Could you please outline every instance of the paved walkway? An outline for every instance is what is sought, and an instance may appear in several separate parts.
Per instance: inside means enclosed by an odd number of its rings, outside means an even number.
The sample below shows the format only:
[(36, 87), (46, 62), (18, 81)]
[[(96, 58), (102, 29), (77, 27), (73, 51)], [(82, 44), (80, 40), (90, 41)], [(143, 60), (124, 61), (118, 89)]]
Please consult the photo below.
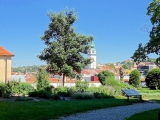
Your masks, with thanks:
[(159, 108), (160, 108), (160, 104), (156, 103), (136, 103), (136, 104), (125, 106), (114, 107), (105, 109), (94, 110), (83, 113), (78, 113), (74, 115), (72, 115), (65, 117), (61, 117), (57, 120), (124, 120), (124, 119), (129, 117), (137, 113), (141, 113), (141, 112), (154, 109)]

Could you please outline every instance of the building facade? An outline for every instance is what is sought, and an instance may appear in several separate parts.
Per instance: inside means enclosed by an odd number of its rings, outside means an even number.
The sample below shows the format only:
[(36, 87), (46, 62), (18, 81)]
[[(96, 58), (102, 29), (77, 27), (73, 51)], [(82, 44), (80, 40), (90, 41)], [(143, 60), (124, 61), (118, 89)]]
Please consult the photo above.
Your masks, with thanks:
[(2, 47), (0, 45), (0, 82), (7, 83), (7, 82), (11, 77), (11, 57), (14, 56), (14, 55)]

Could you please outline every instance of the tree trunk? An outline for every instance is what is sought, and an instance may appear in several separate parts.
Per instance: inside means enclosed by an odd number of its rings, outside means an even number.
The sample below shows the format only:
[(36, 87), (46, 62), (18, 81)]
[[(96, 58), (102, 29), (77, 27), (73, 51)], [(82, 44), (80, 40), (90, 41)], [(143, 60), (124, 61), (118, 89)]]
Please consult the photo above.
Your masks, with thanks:
[(63, 73), (63, 76), (62, 85), (64, 88), (65, 78), (65, 73)]

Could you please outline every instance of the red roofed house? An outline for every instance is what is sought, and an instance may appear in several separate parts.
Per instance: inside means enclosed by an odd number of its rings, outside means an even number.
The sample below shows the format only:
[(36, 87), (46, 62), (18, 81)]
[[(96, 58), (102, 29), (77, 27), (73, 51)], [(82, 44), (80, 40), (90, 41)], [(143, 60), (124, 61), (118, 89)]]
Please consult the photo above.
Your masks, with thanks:
[(14, 55), (5, 49), (1, 46), (0, 47), (0, 82), (7, 83), (7, 80), (9, 80), (11, 76), (11, 57), (14, 56)]

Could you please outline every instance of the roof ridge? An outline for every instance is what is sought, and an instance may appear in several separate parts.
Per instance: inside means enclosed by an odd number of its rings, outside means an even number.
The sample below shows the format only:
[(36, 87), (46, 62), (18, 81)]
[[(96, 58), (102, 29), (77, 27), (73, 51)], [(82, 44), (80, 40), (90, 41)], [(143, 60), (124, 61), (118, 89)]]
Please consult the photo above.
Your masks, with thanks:
[(14, 54), (13, 54), (4, 48), (5, 47), (0, 46), (0, 56), (14, 56)]

